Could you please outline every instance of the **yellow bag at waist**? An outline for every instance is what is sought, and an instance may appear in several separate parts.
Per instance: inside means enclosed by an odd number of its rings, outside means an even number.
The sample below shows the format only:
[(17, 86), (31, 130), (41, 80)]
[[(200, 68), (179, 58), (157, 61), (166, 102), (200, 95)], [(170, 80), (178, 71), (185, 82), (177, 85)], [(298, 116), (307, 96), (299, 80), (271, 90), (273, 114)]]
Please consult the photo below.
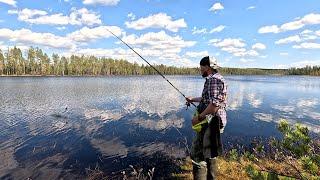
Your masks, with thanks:
[[(192, 126), (192, 129), (198, 133), (200, 132), (203, 126), (210, 122), (213, 116), (210, 114), (205, 116), (207, 117), (206, 118), (200, 122)], [(199, 115), (198, 111), (197, 110), (194, 114), (194, 117)]]

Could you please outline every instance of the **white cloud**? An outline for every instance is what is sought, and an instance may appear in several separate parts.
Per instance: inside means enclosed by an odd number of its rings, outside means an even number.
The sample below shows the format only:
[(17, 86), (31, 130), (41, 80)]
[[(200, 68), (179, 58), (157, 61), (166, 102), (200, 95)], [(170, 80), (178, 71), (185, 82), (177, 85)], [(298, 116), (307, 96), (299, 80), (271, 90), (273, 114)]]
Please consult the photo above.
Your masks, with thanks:
[(273, 25), (269, 26), (266, 26), (262, 27), (257, 31), (260, 33), (279, 33), (280, 31), (280, 29), (276, 26), (278, 25)]
[[(136, 51), (142, 56), (147, 59), (151, 57), (152, 61), (149, 60), (150, 63), (163, 64), (184, 67), (196, 67), (198, 64), (191, 61), (187, 58), (180, 57), (177, 53), (178, 52), (169, 52), (171, 51), (166, 52), (162, 50), (151, 49), (147, 48), (134, 48), (135, 52)], [(104, 57), (116, 59), (125, 59), (133, 63), (133, 62), (137, 62), (141, 64), (144, 63), (132, 50), (128, 49), (117, 48), (111, 49), (105, 49), (101, 48), (93, 49), (87, 48), (89, 49), (79, 49), (75, 51), (71, 52), (65, 55), (70, 56), (71, 54), (86, 55), (93, 55), (97, 57)]]
[[(171, 65), (177, 66), (190, 67), (195, 67), (199, 64), (193, 62), (189, 59), (185, 57), (181, 57), (179, 54), (182, 48), (189, 47), (193, 46), (196, 42), (192, 41), (184, 41), (181, 37), (177, 36), (171, 36), (167, 34), (163, 31), (157, 33), (151, 32), (138, 36), (133, 34), (122, 38), (125, 42), (131, 45), (134, 49), (136, 51), (144, 57), (148, 59), (152, 59), (151, 63)], [(65, 55), (77, 54), (94, 55), (100, 57), (108, 57), (116, 59), (125, 59), (131, 62), (141, 62), (142, 60), (133, 52), (129, 49), (116, 48), (114, 49), (105, 49), (101, 48), (97, 49), (87, 48), (82, 49), (77, 49)], [(74, 40), (81, 41), (85, 41), (98, 38), (107, 36), (107, 34), (104, 34), (103, 27), (102, 30), (92, 28), (94, 29), (84, 29), (82, 33), (78, 32), (68, 35), (69, 38)], [(94, 34), (91, 36), (87, 37), (88, 34)], [(119, 29), (119, 35), (121, 32)], [(101, 32), (101, 34), (96, 32)], [(116, 43), (120, 43), (120, 41)], [(74, 35), (77, 34), (77, 36)]]
[(294, 67), (300, 68), (304, 67), (308, 65), (309, 66), (320, 66), (320, 60), (301, 60), (303, 61), (298, 61), (290, 64), (286, 66), (287, 68)]
[(8, 13), (11, 14), (17, 14), (18, 16), (18, 20), (26, 22), (33, 24), (39, 24), (60, 25), (69, 25), (67, 24), (76, 25), (87, 25), (91, 26), (94, 25), (101, 24), (100, 15), (85, 8), (78, 9), (74, 8), (71, 9), (71, 12), (69, 16), (66, 16), (61, 13), (48, 15), (46, 11), (34, 9), (27, 9), (27, 8), (20, 11), (13, 10), (9, 10)]
[(252, 45), (252, 49), (262, 50), (266, 49), (266, 46), (264, 44), (260, 43), (255, 43), (257, 44)]
[(178, 32), (179, 29), (187, 27), (187, 25), (183, 18), (176, 20), (172, 20), (172, 17), (164, 13), (159, 13), (157, 14), (151, 15), (147, 17), (138, 19), (139, 20), (129, 22), (125, 22), (125, 25), (129, 28), (134, 28), (132, 29), (140, 30), (148, 28), (164, 28), (170, 31), (174, 32)]
[(14, 0), (0, 0), (0, 3), (4, 3), (10, 5), (14, 7), (16, 7), (16, 3), (18, 3)]
[(98, 26), (100, 27), (92, 28), (84, 27), (81, 29), (71, 33), (67, 35), (68, 38), (74, 41), (79, 42), (86, 42), (98, 39), (111, 37), (113, 35), (107, 30), (109, 30), (118, 36), (121, 36), (123, 32), (122, 31), (119, 27), (113, 26)]
[(313, 31), (307, 29), (303, 31), (299, 34), (309, 34), (313, 32)]
[(106, 6), (113, 6), (117, 5), (120, 1), (121, 0), (83, 0), (83, 4), (88, 5), (93, 5), (98, 4)]
[(294, 45), (293, 48), (300, 49), (320, 49), (320, 44), (318, 43), (302, 43), (299, 45)]
[(23, 21), (25, 21), (36, 16), (42, 16), (47, 15), (47, 12), (42, 10), (32, 9), (27, 9), (27, 8), (20, 11), (14, 10), (8, 10), (8, 14), (18, 14), (18, 20)]
[(220, 3), (214, 3), (216, 4), (212, 4), (214, 5), (208, 10), (211, 11), (215, 12), (219, 10), (223, 10), (224, 8), (222, 4)]
[(245, 9), (250, 10), (257, 8), (255, 6), (251, 6)]
[[(259, 56), (259, 53), (253, 49), (247, 49), (245, 48), (246, 44), (242, 39), (234, 39), (228, 38), (226, 39), (221, 40), (219, 39), (212, 39), (209, 41), (209, 45), (210, 44), (221, 49), (223, 51), (225, 51), (232, 54), (237, 57), (254, 57)], [(257, 48), (256, 45), (253, 47)], [(258, 44), (258, 46), (262, 46), (260, 45)]]
[(249, 56), (253, 56), (251, 57), (258, 56), (259, 56), (259, 53), (257, 51), (253, 50), (247, 50), (249, 51), (241, 52), (234, 53), (234, 56), (240, 57)]
[(189, 51), (190, 52), (186, 52), (186, 56), (193, 58), (201, 57), (208, 56), (209, 52), (208, 54), (208, 51), (193, 52)]
[(224, 30), (226, 26), (220, 25), (216, 27), (211, 30), (210, 33), (220, 32)]
[(287, 44), (293, 42), (301, 42), (302, 41), (299, 35), (295, 35), (293, 36), (292, 36), (285, 38), (279, 40), (274, 43), (276, 44)]
[(126, 16), (129, 18), (131, 19), (129, 20), (135, 20), (136, 16), (132, 13), (130, 13)]
[(247, 63), (254, 62), (254, 60), (252, 59), (248, 59), (242, 58), (239, 60), (243, 63)]
[(290, 54), (286, 52), (281, 52), (280, 55), (283, 56), (288, 56)]
[[(221, 42), (221, 40), (217, 42), (214, 42), (214, 46), (219, 47), (226, 47), (230, 46), (235, 47), (245, 47), (246, 45), (243, 41), (242, 39), (236, 39), (226, 38), (228, 39), (223, 39)], [(215, 41), (216, 41), (216, 39), (212, 39)]]
[(207, 33), (207, 29), (206, 28), (198, 29), (195, 27), (192, 29), (192, 34), (206, 34)]
[(6, 39), (17, 43), (26, 43), (29, 45), (35, 44), (38, 45), (42, 45), (55, 48), (60, 48), (71, 49), (75, 47), (75, 44), (72, 42), (67, 38), (59, 36), (49, 33), (39, 33), (33, 32), (28, 29), (12, 30), (4, 28), (0, 30), (0, 38)]
[(206, 28), (198, 29), (195, 27), (193, 28), (192, 33), (193, 34), (202, 34), (213, 33), (220, 32), (224, 30), (226, 26), (220, 25), (214, 28), (208, 32)]
[(171, 36), (167, 34), (163, 31), (161, 31), (156, 33), (152, 32), (151, 32), (144, 34), (139, 37), (135, 35), (130, 35), (123, 38), (123, 40), (129, 44), (143, 46), (152, 46), (153, 49), (159, 49), (163, 50), (178, 49), (186, 47), (190, 47), (196, 44), (196, 42), (194, 41), (185, 41), (179, 36)]
[(260, 33), (276, 33), (288, 31), (300, 29), (307, 25), (313, 25), (320, 24), (320, 14), (316, 14), (312, 13), (306, 15), (302, 18), (299, 18), (294, 21), (286, 23), (283, 24), (279, 26), (275, 25), (261, 27), (258, 31)]

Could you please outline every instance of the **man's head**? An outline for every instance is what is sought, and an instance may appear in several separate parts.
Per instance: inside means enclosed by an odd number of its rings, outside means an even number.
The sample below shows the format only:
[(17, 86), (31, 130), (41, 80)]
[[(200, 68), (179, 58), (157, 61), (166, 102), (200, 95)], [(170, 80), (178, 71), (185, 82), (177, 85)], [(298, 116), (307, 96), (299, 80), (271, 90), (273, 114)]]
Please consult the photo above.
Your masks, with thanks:
[(212, 72), (217, 72), (217, 70), (219, 67), (217, 64), (216, 60), (215, 58), (211, 58), (210, 60), (209, 56), (206, 56), (202, 58), (200, 62), (200, 69), (202, 76), (203, 77), (207, 77), (208, 75), (214, 73)]

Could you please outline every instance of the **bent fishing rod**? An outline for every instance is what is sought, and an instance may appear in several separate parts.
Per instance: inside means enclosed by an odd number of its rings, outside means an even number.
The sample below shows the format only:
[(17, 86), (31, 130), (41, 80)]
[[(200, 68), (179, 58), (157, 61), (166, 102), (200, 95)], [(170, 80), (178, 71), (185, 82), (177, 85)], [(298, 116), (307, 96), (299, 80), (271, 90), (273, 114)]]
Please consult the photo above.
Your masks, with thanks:
[[(129, 45), (125, 42), (119, 37), (112, 32), (112, 31), (107, 28), (105, 29), (109, 32), (123, 43), (136, 54), (150, 66), (163, 78), (176, 90), (186, 99), (188, 99), (184, 94), (169, 81), (162, 73), (151, 64), (143, 57), (137, 52)], [(189, 103), (191, 104), (195, 107), (197, 106), (192, 102)], [(187, 105), (188, 107), (188, 104)]]

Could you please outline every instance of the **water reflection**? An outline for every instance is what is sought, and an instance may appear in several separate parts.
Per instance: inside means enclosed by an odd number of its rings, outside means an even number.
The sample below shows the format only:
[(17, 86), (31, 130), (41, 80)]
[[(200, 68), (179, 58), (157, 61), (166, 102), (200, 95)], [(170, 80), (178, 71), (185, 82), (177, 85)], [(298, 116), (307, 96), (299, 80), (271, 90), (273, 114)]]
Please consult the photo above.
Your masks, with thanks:
[[(156, 167), (156, 177), (164, 177), (178, 169), (173, 162), (175, 158), (185, 157), (191, 144), (193, 133), (191, 127), (191, 118), (194, 109), (185, 110), (183, 98), (169, 85), (158, 76), (143, 76), (139, 77), (112, 77), (82, 78), (78, 77), (58, 78), (0, 78), (0, 163), (0, 178), (19, 179), (28, 177), (57, 179), (61, 178), (74, 179), (86, 177), (85, 168), (98, 166), (112, 176), (118, 176), (131, 165), (138, 167), (149, 168)], [(223, 136), (223, 141), (227, 149), (237, 143), (243, 144), (250, 143), (255, 136), (263, 137), (278, 136), (276, 125), (282, 119), (286, 119), (292, 124), (298, 122), (306, 126), (314, 133), (320, 133), (320, 101), (317, 97), (320, 89), (320, 80), (312, 77), (280, 77), (250, 76), (231, 76), (227, 78), (229, 91), (227, 112), (228, 116), (228, 123)], [(188, 96), (200, 96), (204, 81), (202, 78), (190, 76), (168, 76), (171, 82)]]

